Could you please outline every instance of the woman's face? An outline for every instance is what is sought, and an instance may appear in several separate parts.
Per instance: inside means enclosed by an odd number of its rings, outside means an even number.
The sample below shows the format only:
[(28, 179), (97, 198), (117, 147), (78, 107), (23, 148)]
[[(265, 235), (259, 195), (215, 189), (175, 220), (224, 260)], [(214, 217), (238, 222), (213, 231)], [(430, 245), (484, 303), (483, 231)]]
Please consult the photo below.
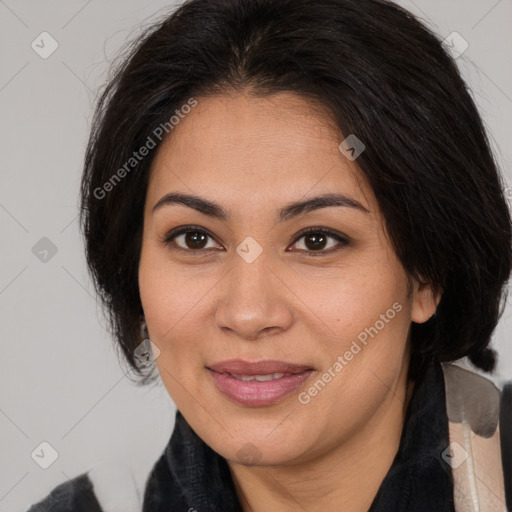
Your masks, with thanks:
[[(154, 158), (147, 192), (139, 280), (141, 299), (151, 340), (161, 350), (156, 362), (165, 387), (189, 424), (206, 443), (231, 462), (274, 465), (305, 461), (326, 452), (373, 428), (392, 413), (401, 421), (404, 408), (408, 359), (408, 334), (411, 321), (425, 322), (436, 310), (429, 288), (411, 283), (390, 245), (374, 195), (357, 168), (357, 160), (351, 161), (338, 147), (344, 138), (327, 121), (327, 115), (294, 93), (280, 93), (263, 99), (244, 94), (196, 98), (198, 103), (172, 130)], [(188, 205), (163, 199), (167, 194), (184, 194), (198, 198)], [(340, 196), (328, 206), (318, 198), (335, 194)], [(170, 230), (191, 225), (187, 232), (171, 236)], [(203, 201), (214, 204), (215, 208), (199, 208)]]

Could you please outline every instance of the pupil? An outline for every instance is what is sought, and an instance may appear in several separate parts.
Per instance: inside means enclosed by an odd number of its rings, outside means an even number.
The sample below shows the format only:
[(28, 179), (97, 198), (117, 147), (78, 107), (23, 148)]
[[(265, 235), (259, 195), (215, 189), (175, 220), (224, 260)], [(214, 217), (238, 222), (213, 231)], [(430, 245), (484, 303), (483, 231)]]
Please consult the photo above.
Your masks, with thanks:
[[(311, 234), (306, 236), (306, 246), (310, 249), (316, 249), (321, 248), (323, 242), (324, 244), (326, 239), (325, 235), (321, 234)], [(313, 242), (312, 244), (308, 243), (308, 240)]]
[(188, 232), (185, 239), (187, 245), (192, 245), (191, 249), (198, 249), (203, 248), (204, 244), (202, 245), (201, 246), (201, 242), (205, 242), (207, 237), (204, 233), (194, 232)]

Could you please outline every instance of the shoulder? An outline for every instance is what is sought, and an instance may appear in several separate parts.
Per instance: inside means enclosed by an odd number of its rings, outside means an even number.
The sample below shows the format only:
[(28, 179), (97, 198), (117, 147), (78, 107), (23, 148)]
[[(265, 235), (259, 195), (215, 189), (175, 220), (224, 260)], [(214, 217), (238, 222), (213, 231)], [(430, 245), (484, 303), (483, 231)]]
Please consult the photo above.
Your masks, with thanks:
[(122, 510), (126, 512), (139, 512), (142, 508), (140, 500), (140, 494), (131, 471), (127, 466), (117, 463), (104, 463), (96, 466), (84, 473), (55, 487), (43, 500), (33, 505), (27, 512), (108, 512), (112, 510)]
[(31, 507), (27, 512), (104, 512), (99, 503), (95, 495), (92, 482), (86, 472), (80, 475), (55, 487), (48, 496)]

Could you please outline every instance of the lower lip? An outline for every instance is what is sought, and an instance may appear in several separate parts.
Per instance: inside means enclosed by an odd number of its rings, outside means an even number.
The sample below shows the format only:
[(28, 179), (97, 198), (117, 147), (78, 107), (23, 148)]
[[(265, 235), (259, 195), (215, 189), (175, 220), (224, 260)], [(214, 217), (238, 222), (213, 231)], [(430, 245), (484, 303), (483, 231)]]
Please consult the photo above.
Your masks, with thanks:
[(310, 376), (313, 370), (309, 370), (270, 381), (242, 381), (228, 374), (216, 372), (212, 370), (208, 369), (209, 373), (211, 374), (218, 389), (229, 398), (240, 404), (253, 407), (269, 405), (275, 403), (291, 393), (302, 385)]

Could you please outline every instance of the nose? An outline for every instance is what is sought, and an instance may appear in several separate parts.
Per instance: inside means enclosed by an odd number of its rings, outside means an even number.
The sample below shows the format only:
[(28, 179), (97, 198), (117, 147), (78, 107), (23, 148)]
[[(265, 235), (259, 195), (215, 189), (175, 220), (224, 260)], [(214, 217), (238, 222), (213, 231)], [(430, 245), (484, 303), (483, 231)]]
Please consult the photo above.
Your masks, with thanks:
[(264, 251), (255, 261), (248, 263), (236, 254), (231, 271), (226, 275), (221, 286), (215, 316), (217, 325), (220, 329), (231, 332), (241, 338), (252, 341), (288, 330), (291, 326), (294, 319), (292, 305), (289, 297), (293, 295), (287, 286), (284, 277), (279, 275), (279, 271), (271, 268), (270, 262)]

